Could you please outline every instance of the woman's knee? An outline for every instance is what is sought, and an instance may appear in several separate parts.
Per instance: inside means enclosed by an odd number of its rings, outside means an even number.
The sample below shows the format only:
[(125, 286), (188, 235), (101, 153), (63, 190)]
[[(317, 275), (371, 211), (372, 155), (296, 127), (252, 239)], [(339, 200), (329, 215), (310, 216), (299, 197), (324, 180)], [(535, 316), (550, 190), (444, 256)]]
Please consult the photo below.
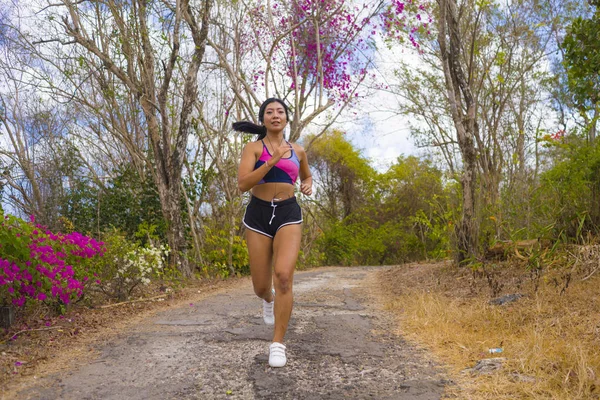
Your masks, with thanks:
[(255, 285), (254, 287), (254, 291), (257, 296), (261, 298), (266, 298), (271, 290), (271, 287), (266, 286), (262, 285), (259, 286)]
[(275, 273), (276, 292), (285, 293), (291, 291), (292, 287), (293, 277), (293, 273), (283, 272)]

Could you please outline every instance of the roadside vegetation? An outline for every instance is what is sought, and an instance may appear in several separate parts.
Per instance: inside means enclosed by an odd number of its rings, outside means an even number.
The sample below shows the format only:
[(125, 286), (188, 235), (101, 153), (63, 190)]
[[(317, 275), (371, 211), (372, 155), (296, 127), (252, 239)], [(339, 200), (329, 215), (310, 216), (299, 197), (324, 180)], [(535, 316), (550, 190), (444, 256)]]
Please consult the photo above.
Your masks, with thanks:
[[(481, 272), (457, 268), (450, 263), (424, 264), (407, 264), (380, 275), (384, 305), (398, 318), (397, 333), (432, 353), (436, 361), (446, 368), (452, 383), (446, 389), (447, 398), (470, 399), (599, 399), (600, 349), (598, 340), (600, 333), (600, 318), (597, 312), (600, 302), (598, 291), (600, 276), (594, 275), (590, 277), (586, 268), (557, 266), (547, 271), (539, 282), (517, 262), (510, 260), (488, 266), (494, 275), (492, 280), (503, 287), (501, 294), (519, 294), (516, 300), (500, 305), (489, 301), (503, 296), (491, 297), (494, 290)], [(594, 252), (594, 269), (598, 264), (598, 245), (589, 245)], [(566, 279), (570, 280), (568, 289), (564, 291)], [(488, 366), (481, 367), (486, 360), (493, 362)]]

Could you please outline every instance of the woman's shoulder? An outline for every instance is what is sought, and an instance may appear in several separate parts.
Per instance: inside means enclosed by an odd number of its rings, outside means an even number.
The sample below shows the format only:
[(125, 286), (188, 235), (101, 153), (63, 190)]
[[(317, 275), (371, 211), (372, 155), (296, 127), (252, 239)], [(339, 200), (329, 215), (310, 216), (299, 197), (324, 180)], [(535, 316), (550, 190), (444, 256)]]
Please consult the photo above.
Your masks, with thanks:
[(304, 148), (299, 144), (295, 142), (288, 142), (292, 147), (294, 151), (299, 152), (304, 152)]
[(299, 154), (304, 154), (304, 147), (303, 147), (297, 143), (290, 143), (295, 152)]
[(299, 158), (301, 158), (305, 157), (305, 151), (303, 147), (297, 143), (289, 143), (291, 144), (293, 149), (296, 153)]
[(244, 147), (244, 149), (249, 151), (256, 152), (262, 152), (263, 148), (263, 142), (260, 140), (256, 141), (248, 142)]

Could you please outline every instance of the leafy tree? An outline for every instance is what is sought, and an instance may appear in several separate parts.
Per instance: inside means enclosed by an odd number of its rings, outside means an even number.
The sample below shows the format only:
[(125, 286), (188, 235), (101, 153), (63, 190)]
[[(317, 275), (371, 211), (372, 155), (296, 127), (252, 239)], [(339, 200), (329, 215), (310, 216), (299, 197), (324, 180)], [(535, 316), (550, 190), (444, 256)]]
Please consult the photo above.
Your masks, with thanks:
[(115, 229), (127, 235), (130, 240), (137, 235), (145, 235), (139, 239), (143, 244), (149, 241), (148, 234), (162, 240), (166, 240), (166, 228), (165, 221), (162, 217), (159, 195), (150, 177), (140, 177), (132, 165), (123, 165), (114, 169), (105, 181), (103, 186), (99, 187), (85, 178), (74, 181), (66, 191), (62, 200), (61, 215), (69, 221), (75, 230), (100, 236), (105, 232)]
[(400, 157), (385, 173), (379, 173), (371, 167), (369, 161), (360, 154), (340, 131), (327, 132), (313, 143), (309, 157), (319, 185), (316, 191), (318, 207), (311, 207), (323, 231), (317, 242), (324, 264), (358, 265), (389, 264), (434, 257), (444, 257), (448, 248), (448, 222), (453, 217), (448, 210), (448, 194), (443, 184), (442, 173), (429, 161), (413, 157)]
[(451, 213), (449, 209), (449, 194), (444, 186), (442, 173), (438, 168), (434, 167), (431, 161), (412, 156), (406, 157), (401, 156), (387, 171), (378, 177), (378, 189), (381, 194), (381, 205), (378, 209), (378, 221), (388, 234), (385, 241), (390, 261), (411, 260), (434, 257), (445, 256), (449, 243), (449, 221), (459, 216)]
[[(312, 170), (318, 177), (315, 181), (319, 186), (317, 195), (329, 215), (336, 220), (341, 220), (347, 217), (359, 208), (363, 207), (373, 193), (373, 182), (376, 172), (369, 164), (368, 160), (363, 157), (344, 136), (342, 131), (332, 131), (319, 138), (310, 149), (309, 158)], [(310, 136), (307, 140), (311, 140)]]
[[(596, 8), (592, 15), (588, 18), (579, 17), (573, 20), (563, 41), (563, 46), (565, 51), (564, 58), (569, 88), (572, 94), (573, 101), (582, 116), (586, 119), (589, 141), (594, 142), (596, 136), (597, 124), (600, 114), (600, 0), (589, 0), (589, 4)], [(589, 112), (592, 117), (587, 117)]]
[[(184, 276), (191, 276), (191, 270), (184, 255), (188, 247), (182, 215), (182, 172), (198, 94), (198, 74), (204, 58), (212, 0), (205, 0), (196, 5), (187, 0), (177, 1), (154, 1), (138, 0), (130, 2), (115, 1), (83, 3), (65, 0), (45, 7), (42, 12), (44, 20), (38, 22), (47, 29), (23, 33), (21, 39), (26, 47), (47, 63), (46, 68), (38, 73), (56, 96), (67, 99), (87, 111), (90, 117), (86, 128), (96, 132), (103, 143), (107, 134), (111, 136), (110, 140), (119, 144), (118, 150), (125, 152), (143, 177), (143, 170), (150, 171), (160, 198), (162, 213), (167, 225), (167, 237), (171, 250), (171, 263), (178, 266)], [(59, 71), (61, 80), (51, 74), (46, 74), (47, 70)], [(104, 154), (115, 152), (107, 142)]]

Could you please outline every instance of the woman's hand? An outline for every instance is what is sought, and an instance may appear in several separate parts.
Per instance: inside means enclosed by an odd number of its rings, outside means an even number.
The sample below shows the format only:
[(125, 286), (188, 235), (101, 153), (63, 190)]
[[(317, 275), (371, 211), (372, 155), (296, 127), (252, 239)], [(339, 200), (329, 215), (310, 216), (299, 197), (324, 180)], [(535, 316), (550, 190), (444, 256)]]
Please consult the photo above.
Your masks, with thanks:
[(312, 175), (309, 168), (306, 154), (305, 150), (300, 146), (294, 144), (296, 153), (297, 152), (300, 162), (299, 172), (299, 176), (301, 180), (300, 189), (301, 193), (308, 196), (312, 195), (312, 186), (313, 182)]
[(290, 157), (286, 153), (290, 152), (291, 148), (289, 144), (285, 143), (273, 149), (273, 153), (269, 163), (271, 165), (275, 165), (281, 158)]
[(309, 196), (312, 194), (312, 177), (310, 177), (306, 179), (302, 181), (301, 180), (300, 190), (302, 194)]

